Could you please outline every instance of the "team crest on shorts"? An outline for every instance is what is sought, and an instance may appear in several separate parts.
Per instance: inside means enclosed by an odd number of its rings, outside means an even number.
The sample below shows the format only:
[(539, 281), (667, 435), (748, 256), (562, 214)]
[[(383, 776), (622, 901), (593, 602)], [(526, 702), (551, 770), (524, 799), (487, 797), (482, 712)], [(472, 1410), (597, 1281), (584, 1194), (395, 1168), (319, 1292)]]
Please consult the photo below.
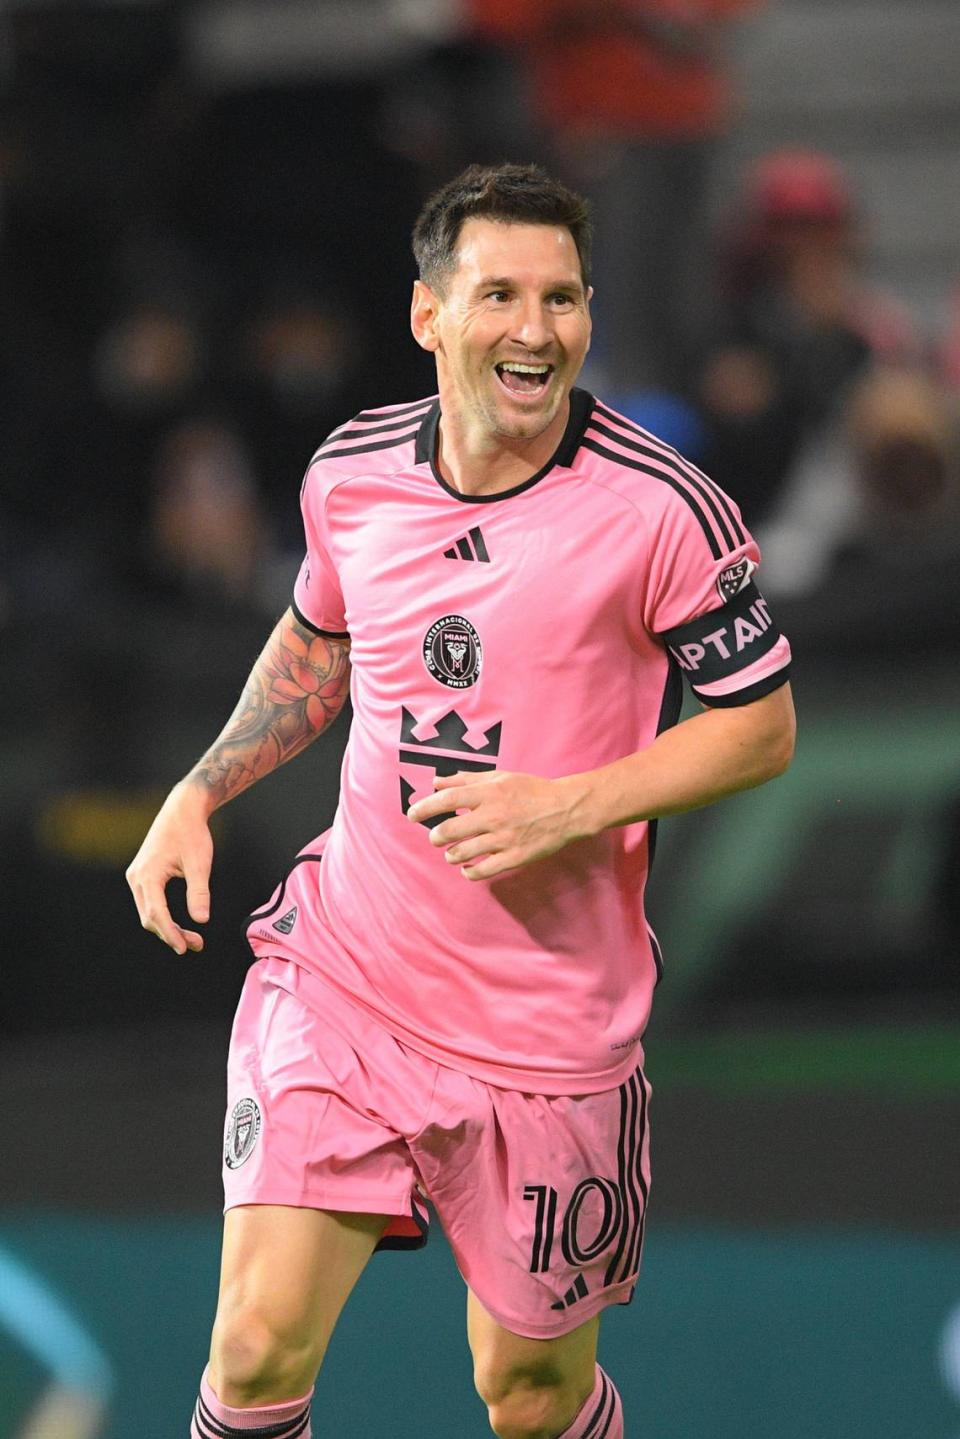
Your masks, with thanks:
[(479, 677), (482, 660), (482, 648), (479, 636), (470, 622), (460, 615), (448, 615), (437, 621), (428, 630), (423, 643), (423, 657), (427, 670), (436, 681), (450, 688), (464, 689), (473, 685)]
[(228, 1168), (235, 1169), (244, 1164), (252, 1152), (259, 1136), (261, 1125), (261, 1114), (258, 1106), (254, 1099), (247, 1097), (242, 1099), (234, 1106), (227, 1125), (224, 1148), (224, 1162)]

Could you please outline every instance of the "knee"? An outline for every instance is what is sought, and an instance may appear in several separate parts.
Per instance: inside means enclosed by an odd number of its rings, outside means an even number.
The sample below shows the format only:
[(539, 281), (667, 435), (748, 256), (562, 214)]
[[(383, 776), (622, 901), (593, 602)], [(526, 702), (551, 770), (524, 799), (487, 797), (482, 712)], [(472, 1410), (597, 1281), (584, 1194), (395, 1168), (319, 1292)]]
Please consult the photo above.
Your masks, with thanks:
[(304, 1394), (312, 1385), (321, 1359), (308, 1335), (253, 1307), (235, 1306), (218, 1313), (211, 1342), (210, 1381), (216, 1395), (225, 1404), (240, 1407), (286, 1400)]
[(475, 1373), (475, 1385), (488, 1410), (489, 1422), (498, 1439), (555, 1439), (569, 1427), (590, 1392), (580, 1393), (583, 1387), (562, 1374), (555, 1365), (544, 1363), (499, 1372), (478, 1367)]

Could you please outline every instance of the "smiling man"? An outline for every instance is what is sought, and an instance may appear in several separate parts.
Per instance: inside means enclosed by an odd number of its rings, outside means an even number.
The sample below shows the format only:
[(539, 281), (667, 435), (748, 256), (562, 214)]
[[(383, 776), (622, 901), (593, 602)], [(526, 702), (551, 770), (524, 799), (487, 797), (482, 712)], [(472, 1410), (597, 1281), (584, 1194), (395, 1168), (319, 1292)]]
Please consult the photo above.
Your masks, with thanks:
[[(202, 936), (170, 917), (166, 882), (184, 875), (192, 921), (208, 919), (212, 811), (312, 742), (352, 696), (354, 714), (334, 824), (299, 856), (247, 929), (254, 954), (231, 1039), (224, 1167), (226, 1210), (221, 1291), (210, 1356), (190, 1430), (195, 1439), (310, 1436), (312, 1385), (343, 1304), (374, 1249), (424, 1243), (431, 1202), (468, 1286), (468, 1330), (477, 1387), (499, 1439), (623, 1439), (621, 1398), (595, 1359), (601, 1311), (632, 1298), (640, 1263), (649, 1187), (649, 1093), (640, 1046), (662, 960), (642, 908), (656, 821), (779, 775), (793, 751), (788, 649), (752, 579), (760, 556), (733, 502), (678, 454), (574, 385), (590, 342), (589, 226), (585, 202), (533, 166), (468, 169), (428, 201), (414, 230), (413, 336), (436, 357), (438, 396), (362, 413), (328, 436), (309, 465), (301, 496), (307, 547), (291, 606), (273, 632), (221, 737), (167, 799), (128, 874), (143, 924), (179, 953), (202, 948)], [(683, 673), (704, 708), (678, 725)], [(457, 1432), (441, 1414), (430, 1434)]]

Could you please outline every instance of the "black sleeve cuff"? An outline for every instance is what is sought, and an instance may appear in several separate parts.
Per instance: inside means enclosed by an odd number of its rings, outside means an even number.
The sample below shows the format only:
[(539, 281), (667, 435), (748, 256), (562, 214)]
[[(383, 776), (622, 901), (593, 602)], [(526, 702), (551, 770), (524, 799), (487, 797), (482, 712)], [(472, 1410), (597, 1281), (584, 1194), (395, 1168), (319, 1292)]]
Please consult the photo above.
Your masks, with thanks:
[(319, 636), (332, 639), (350, 639), (349, 632), (328, 630), (319, 627), (304, 615), (293, 598), (290, 606), (296, 618), (303, 626)]

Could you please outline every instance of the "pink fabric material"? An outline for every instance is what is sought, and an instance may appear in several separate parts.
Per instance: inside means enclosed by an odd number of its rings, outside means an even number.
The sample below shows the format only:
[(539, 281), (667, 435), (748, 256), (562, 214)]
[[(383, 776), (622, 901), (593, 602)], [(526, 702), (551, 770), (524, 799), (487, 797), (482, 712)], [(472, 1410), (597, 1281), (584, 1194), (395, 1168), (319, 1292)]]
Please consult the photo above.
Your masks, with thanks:
[(231, 1040), (228, 1085), (228, 1126), (223, 1177), (227, 1205), (276, 1204), (395, 1216), (384, 1237), (394, 1247), (427, 1229), (427, 1194), (443, 1225), (461, 1273), (484, 1307), (507, 1330), (532, 1338), (550, 1339), (577, 1327), (609, 1305), (626, 1303), (632, 1295), (641, 1261), (650, 1178), (648, 1084), (638, 1069), (621, 1088), (584, 1096), (541, 1096), (502, 1089), (438, 1064), (399, 1042), (360, 1008), (298, 964), (274, 957), (254, 963), (245, 981)]
[[(759, 562), (759, 551), (730, 499), (670, 447), (580, 391), (574, 391), (567, 434), (543, 475), (506, 494), (466, 498), (445, 486), (432, 469), (438, 411), (432, 400), (367, 412), (335, 431), (308, 467), (302, 498), (307, 553), (295, 587), (295, 604), (308, 625), (351, 635), (353, 718), (334, 825), (322, 842), (324, 864), (298, 870), (296, 897), (280, 889), (249, 926), (254, 953), (291, 956), (349, 994), (399, 1039), (439, 1062), (503, 1087), (543, 1094), (588, 1093), (622, 1084), (642, 1060), (642, 1041), (658, 971), (642, 904), (649, 861), (646, 820), (582, 839), (491, 883), (470, 883), (405, 815), (411, 803), (433, 791), (434, 774), (501, 769), (557, 777), (598, 768), (650, 745), (663, 724), (674, 722), (671, 662), (662, 635), (721, 606), (720, 576), (733, 565)], [(789, 663), (786, 643), (754, 668), (749, 641), (721, 689), (724, 700)]]
[(239, 1435), (268, 1426), (278, 1426), (272, 1430), (271, 1439), (311, 1439), (310, 1411), (313, 1389), (298, 1398), (278, 1404), (255, 1408), (235, 1408), (222, 1403), (211, 1388), (205, 1370), (201, 1382), (200, 1391), (191, 1426), (190, 1439), (224, 1439), (223, 1430)]
[(577, 1416), (573, 1424), (557, 1439), (623, 1439), (624, 1431), (622, 1404), (618, 1391), (598, 1363), (596, 1384), (592, 1394)]

